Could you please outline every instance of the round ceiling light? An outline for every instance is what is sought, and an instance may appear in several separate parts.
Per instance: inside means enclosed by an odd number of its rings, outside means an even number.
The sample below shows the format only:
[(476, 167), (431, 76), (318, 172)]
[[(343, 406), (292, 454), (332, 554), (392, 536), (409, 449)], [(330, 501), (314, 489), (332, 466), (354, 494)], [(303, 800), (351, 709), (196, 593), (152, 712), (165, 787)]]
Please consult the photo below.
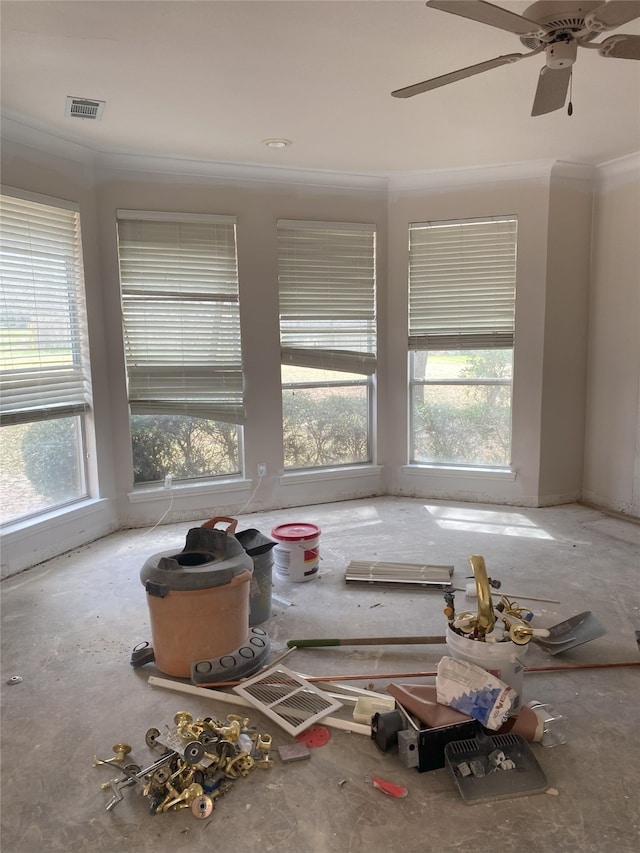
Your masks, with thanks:
[(262, 140), (262, 144), (269, 148), (274, 149), (283, 149), (291, 145), (292, 141), (288, 139), (280, 138), (270, 138)]

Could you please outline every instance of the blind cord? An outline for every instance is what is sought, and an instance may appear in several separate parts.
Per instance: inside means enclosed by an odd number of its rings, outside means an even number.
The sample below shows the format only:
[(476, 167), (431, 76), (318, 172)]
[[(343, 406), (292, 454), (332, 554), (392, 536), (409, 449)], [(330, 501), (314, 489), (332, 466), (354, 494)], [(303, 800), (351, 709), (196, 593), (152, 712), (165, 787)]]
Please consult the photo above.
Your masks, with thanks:
[[(142, 536), (146, 536), (152, 532), (158, 527), (171, 511), (173, 504), (174, 495), (173, 494), (173, 487), (169, 487), (170, 499), (169, 505), (163, 514), (154, 525), (143, 533)], [(264, 475), (261, 474), (253, 491), (246, 503), (238, 510), (234, 512), (234, 515), (241, 515), (250, 506), (257, 493), (263, 479), (264, 479)]]

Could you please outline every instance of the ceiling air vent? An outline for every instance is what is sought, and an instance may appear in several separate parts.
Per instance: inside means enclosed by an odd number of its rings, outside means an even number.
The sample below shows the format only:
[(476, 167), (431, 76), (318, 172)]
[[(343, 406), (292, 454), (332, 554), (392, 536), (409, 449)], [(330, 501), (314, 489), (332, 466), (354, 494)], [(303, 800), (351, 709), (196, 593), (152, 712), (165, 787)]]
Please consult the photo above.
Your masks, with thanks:
[(65, 116), (84, 119), (97, 120), (101, 119), (105, 104), (105, 102), (91, 99), (68, 96), (66, 102)]

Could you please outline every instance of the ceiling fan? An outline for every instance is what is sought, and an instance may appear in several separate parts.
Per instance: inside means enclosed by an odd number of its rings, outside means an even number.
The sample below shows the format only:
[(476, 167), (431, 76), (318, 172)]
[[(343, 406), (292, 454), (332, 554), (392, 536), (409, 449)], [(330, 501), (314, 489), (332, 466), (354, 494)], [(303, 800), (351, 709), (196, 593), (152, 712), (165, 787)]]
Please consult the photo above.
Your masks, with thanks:
[(602, 57), (640, 60), (640, 35), (616, 33), (595, 44), (589, 43), (605, 31), (614, 29), (640, 17), (640, 0), (610, 0), (604, 3), (599, 0), (539, 0), (528, 7), (523, 16), (483, 0), (427, 0), (426, 6), (514, 33), (530, 52), (507, 54), (393, 91), (392, 96), (399, 98), (407, 98), (489, 70), (504, 64), (509, 64), (545, 52), (547, 60), (540, 73), (531, 115), (536, 116), (552, 112), (564, 106), (578, 47), (596, 49)]

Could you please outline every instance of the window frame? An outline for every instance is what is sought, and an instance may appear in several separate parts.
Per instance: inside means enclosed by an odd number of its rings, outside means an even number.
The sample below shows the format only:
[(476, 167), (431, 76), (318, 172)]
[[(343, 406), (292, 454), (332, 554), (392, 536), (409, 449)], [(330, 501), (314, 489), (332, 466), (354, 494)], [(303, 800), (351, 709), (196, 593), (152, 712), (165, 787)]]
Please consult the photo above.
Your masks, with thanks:
[[(377, 322), (376, 229), (374, 224), (295, 220), (279, 220), (277, 224), (281, 353), (281, 365), (305, 367), (335, 372), (336, 379), (280, 381), (284, 399), (284, 391), (341, 388), (363, 388), (366, 396), (367, 442), (366, 459), (303, 467), (284, 464), (285, 473), (296, 473), (373, 464), (375, 453), (375, 399), (377, 360)], [(352, 323), (351, 336), (339, 328), (334, 341), (332, 330), (313, 321), (325, 314), (338, 322)], [(294, 339), (292, 316), (303, 316), (311, 327), (307, 342)], [(353, 260), (352, 253), (366, 250), (367, 254), (360, 264)], [(294, 247), (297, 235), (309, 245), (298, 250)], [(343, 379), (339, 376), (361, 374), (361, 379)], [(341, 341), (342, 347), (334, 346), (337, 340)], [(347, 258), (341, 266), (340, 256)], [(344, 291), (340, 281), (346, 281)], [(309, 287), (310, 297), (305, 291)]]
[[(408, 386), (408, 457), (410, 465), (454, 469), (481, 469), (510, 470), (513, 436), (513, 359), (515, 355), (515, 311), (517, 260), (517, 215), (507, 215), (458, 220), (446, 220), (423, 223), (410, 223), (408, 247), (409, 253), (408, 276), (409, 291)], [(509, 387), (509, 457), (505, 464), (493, 465), (468, 459), (461, 461), (424, 460), (417, 458), (415, 396), (416, 387), (478, 387)], [(453, 252), (437, 261), (426, 258), (423, 245), (418, 257), (412, 251), (412, 229), (439, 228), (466, 226), (482, 226), (487, 223), (505, 223), (505, 232), (496, 241), (496, 275), (502, 279), (494, 295), (482, 281), (487, 272), (480, 262), (478, 275), (466, 275), (464, 268), (465, 256), (462, 248), (458, 260)], [(416, 376), (416, 364), (418, 353), (435, 354), (439, 352), (490, 351), (507, 350), (511, 353), (511, 369), (509, 378), (491, 377), (468, 377), (420, 378)], [(421, 269), (424, 285), (412, 283), (413, 263), (431, 265), (431, 269)], [(462, 284), (457, 287), (449, 284), (450, 276), (455, 273), (457, 263)], [(508, 253), (511, 257), (507, 265), (500, 254), (503, 239)], [(431, 318), (425, 306), (433, 299), (434, 311)], [(412, 296), (420, 306), (420, 310), (412, 313)], [(438, 263), (442, 265), (430, 283), (429, 278)], [(487, 310), (487, 305), (495, 307), (497, 318)], [(454, 308), (456, 301), (460, 308), (457, 316)], [(465, 301), (465, 293), (470, 293), (471, 299)], [(473, 257), (472, 246), (467, 257)], [(512, 227), (512, 239), (507, 236)], [(473, 303), (478, 306), (474, 312)]]
[[(90, 477), (88, 455), (89, 431), (92, 412), (91, 371), (80, 209), (76, 202), (2, 185), (0, 189), (2, 215), (3, 295), (5, 291), (13, 308), (34, 311), (36, 327), (34, 338), (37, 343), (37, 367), (27, 365), (18, 355), (3, 372), (2, 423), (4, 427), (30, 426), (63, 420), (75, 421), (73, 450), (76, 460), (74, 475), (78, 479), (75, 493), (52, 499), (34, 509), (18, 513), (2, 521), (3, 528), (37, 519), (52, 512), (81, 503), (90, 497), (89, 489)], [(57, 349), (69, 350), (67, 363), (51, 359), (45, 337), (57, 333)], [(52, 320), (57, 316), (59, 320), (57, 328)]]
[[(243, 426), (245, 422), (244, 384), (237, 243), (237, 217), (230, 215), (185, 213), (118, 209), (116, 218), (125, 364), (130, 425), (134, 415), (191, 417), (235, 426), (237, 431), (236, 469), (233, 473), (210, 471), (197, 475), (176, 478), (191, 484), (242, 474), (244, 463)], [(146, 333), (149, 309), (158, 321), (153, 332)], [(135, 482), (135, 488), (149, 486), (156, 481)], [(166, 338), (158, 330), (167, 327)]]

